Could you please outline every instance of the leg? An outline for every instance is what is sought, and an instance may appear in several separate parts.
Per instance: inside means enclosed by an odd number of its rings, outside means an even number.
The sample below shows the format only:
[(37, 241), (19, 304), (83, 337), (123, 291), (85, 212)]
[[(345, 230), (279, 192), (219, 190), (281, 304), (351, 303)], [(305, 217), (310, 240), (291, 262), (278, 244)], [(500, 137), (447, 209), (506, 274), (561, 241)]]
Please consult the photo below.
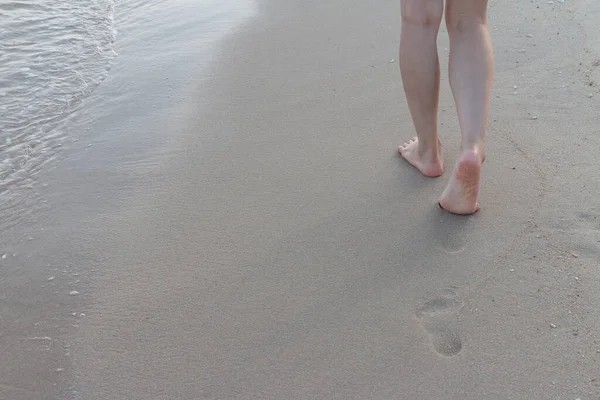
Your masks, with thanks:
[(425, 175), (433, 177), (442, 175), (443, 170), (443, 164), (441, 156), (441, 146), (437, 133), (437, 115), (440, 80), (440, 69), (437, 48), (437, 37), (443, 13), (443, 0), (401, 0), (402, 24), (400, 47), (400, 63), (401, 75), (408, 104), (416, 131), (417, 136), (397, 149), (403, 157)]
[(461, 154), (448, 185), (440, 199), (440, 206), (451, 212), (459, 214), (470, 214), (476, 212), (479, 208), (477, 200), (479, 190), (481, 165), (485, 159), (484, 146), (484, 138), (489, 106), (493, 69), (493, 55), (491, 43), (486, 23), (487, 0), (447, 0), (446, 21), (450, 38), (450, 62), (449, 67), (450, 83), (457, 109), (462, 135)]

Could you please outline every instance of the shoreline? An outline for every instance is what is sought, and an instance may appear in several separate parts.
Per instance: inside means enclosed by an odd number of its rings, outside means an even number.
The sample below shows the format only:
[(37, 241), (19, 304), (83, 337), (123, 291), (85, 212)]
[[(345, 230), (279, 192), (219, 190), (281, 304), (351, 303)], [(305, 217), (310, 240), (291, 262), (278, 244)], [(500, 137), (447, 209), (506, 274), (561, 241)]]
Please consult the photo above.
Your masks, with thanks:
[[(205, 70), (219, 42), (219, 29), (225, 36), (231, 33), (225, 22), (244, 23), (243, 10), (239, 9), (225, 15), (212, 15), (215, 19), (213, 23), (191, 27), (181, 26), (175, 17), (178, 9), (174, 6), (162, 15), (163, 27), (172, 27), (171, 35), (157, 42), (152, 38), (161, 33), (160, 29), (139, 30), (141, 21), (131, 18), (131, 10), (116, 10), (115, 21), (119, 30), (115, 46), (119, 54), (107, 77), (62, 128), (67, 139), (53, 161), (31, 178), (29, 190), (36, 198), (27, 203), (27, 213), (18, 217), (19, 222), (3, 229), (0, 239), (0, 296), (3, 343), (0, 348), (6, 359), (15, 360), (0, 366), (0, 398), (15, 399), (51, 398), (56, 399), (78, 398), (77, 369), (73, 364), (72, 343), (78, 329), (88, 314), (88, 306), (94, 299), (93, 291), (99, 289), (92, 278), (103, 273), (98, 267), (105, 259), (101, 249), (111, 253), (104, 245), (112, 227), (105, 223), (107, 216), (126, 206), (136, 191), (143, 190), (144, 174), (151, 176), (153, 169), (161, 169), (168, 156), (171, 137), (164, 135), (170, 124), (158, 125), (167, 113), (173, 115), (186, 97), (187, 82), (200, 82), (190, 73)], [(197, 47), (177, 56), (162, 54), (150, 46), (153, 42), (162, 49), (176, 49), (176, 41), (188, 39), (191, 34)], [(191, 64), (178, 62), (189, 57), (198, 60), (188, 74), (181, 67)], [(151, 12), (137, 9), (136, 18), (157, 18), (156, 11)], [(139, 122), (154, 114), (155, 126), (140, 126)], [(219, 10), (227, 10), (226, 5), (220, 3)], [(235, 15), (238, 21), (230, 21)], [(131, 175), (136, 168), (137, 176)]]

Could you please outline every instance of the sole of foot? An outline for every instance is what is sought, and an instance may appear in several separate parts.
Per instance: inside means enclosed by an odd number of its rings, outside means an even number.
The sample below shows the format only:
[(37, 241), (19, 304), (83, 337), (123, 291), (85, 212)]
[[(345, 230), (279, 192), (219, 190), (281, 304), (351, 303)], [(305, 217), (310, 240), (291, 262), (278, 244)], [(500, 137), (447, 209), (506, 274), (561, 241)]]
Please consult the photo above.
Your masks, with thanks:
[(480, 208), (477, 199), (479, 193), (482, 156), (475, 150), (463, 151), (463, 153), (458, 160), (448, 184), (441, 196), (438, 203), (441, 208), (453, 214), (468, 215), (476, 213)]
[(418, 138), (414, 137), (409, 141), (399, 146), (397, 150), (405, 160), (427, 177), (440, 177), (443, 173), (443, 163), (438, 148), (427, 154), (420, 154), (419, 147)]

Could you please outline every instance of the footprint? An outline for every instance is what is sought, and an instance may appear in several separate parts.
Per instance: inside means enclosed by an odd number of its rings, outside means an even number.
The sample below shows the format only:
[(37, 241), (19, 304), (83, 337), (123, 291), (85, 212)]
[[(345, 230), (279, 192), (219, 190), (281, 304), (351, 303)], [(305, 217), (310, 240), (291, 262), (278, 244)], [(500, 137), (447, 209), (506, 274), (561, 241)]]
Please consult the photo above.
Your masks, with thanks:
[(440, 212), (431, 213), (431, 217), (430, 224), (432, 237), (435, 238), (435, 242), (440, 249), (445, 252), (451, 254), (461, 253), (465, 248), (468, 242), (468, 238), (465, 232), (469, 231), (464, 227), (469, 223), (465, 218), (459, 219), (455, 215), (442, 211), (444, 210), (437, 210)]
[(594, 212), (594, 210), (589, 211), (577, 213), (578, 218), (588, 223), (592, 229), (600, 229), (600, 213)]
[(462, 348), (462, 342), (454, 324), (456, 315), (463, 305), (461, 302), (449, 297), (438, 297), (427, 302), (416, 310), (416, 315), (424, 329), (428, 334), (432, 342), (433, 348), (438, 354), (449, 357), (458, 354)]

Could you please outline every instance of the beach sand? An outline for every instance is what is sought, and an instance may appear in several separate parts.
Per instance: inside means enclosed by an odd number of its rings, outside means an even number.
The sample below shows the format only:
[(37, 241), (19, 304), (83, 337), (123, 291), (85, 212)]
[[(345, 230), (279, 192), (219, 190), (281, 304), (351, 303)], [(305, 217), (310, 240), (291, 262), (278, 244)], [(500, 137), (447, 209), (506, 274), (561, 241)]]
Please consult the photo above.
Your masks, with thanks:
[[(194, 54), (127, 72), (136, 61), (122, 56), (115, 67), (121, 78), (109, 78), (100, 90), (110, 93), (130, 76), (137, 102), (124, 95), (113, 100), (124, 104), (120, 113), (80, 123), (92, 132), (69, 155), (69, 162), (47, 173), (47, 198), (53, 209), (43, 222), (46, 232), (29, 252), (32, 260), (52, 259), (52, 265), (71, 265), (77, 281), (53, 297), (41, 297), (34, 311), (44, 315), (41, 304), (58, 309), (55, 331), (60, 348), (52, 358), (52, 376), (34, 385), (26, 375), (41, 365), (3, 377), (0, 393), (7, 399), (42, 399), (54, 382), (76, 399), (600, 399), (599, 271), (600, 251), (600, 177), (596, 155), (600, 146), (598, 123), (600, 32), (596, 29), (600, 6), (592, 1), (569, 0), (565, 3), (495, 1), (490, 4), (489, 22), (497, 60), (479, 214), (463, 218), (443, 212), (435, 205), (451, 171), (436, 179), (422, 177), (396, 154), (396, 146), (414, 135), (398, 72), (399, 4), (394, 0), (372, 3), (353, 1), (305, 2), (264, 0), (255, 15), (221, 43), (213, 63), (195, 79)], [(440, 129), (446, 164), (451, 167), (458, 154), (459, 130), (446, 75), (441, 78)], [(444, 71), (447, 67), (448, 41), (442, 28), (439, 45)], [(7, 301), (10, 308), (27, 298), (24, 292)], [(33, 245), (25, 240), (14, 248), (24, 253)], [(23, 356), (20, 363), (35, 364), (34, 356)], [(20, 343), (23, 333), (12, 332), (13, 343)], [(2, 348), (15, 358), (22, 349)], [(31, 279), (21, 285), (35, 292)], [(65, 368), (58, 379), (53, 368)]]

